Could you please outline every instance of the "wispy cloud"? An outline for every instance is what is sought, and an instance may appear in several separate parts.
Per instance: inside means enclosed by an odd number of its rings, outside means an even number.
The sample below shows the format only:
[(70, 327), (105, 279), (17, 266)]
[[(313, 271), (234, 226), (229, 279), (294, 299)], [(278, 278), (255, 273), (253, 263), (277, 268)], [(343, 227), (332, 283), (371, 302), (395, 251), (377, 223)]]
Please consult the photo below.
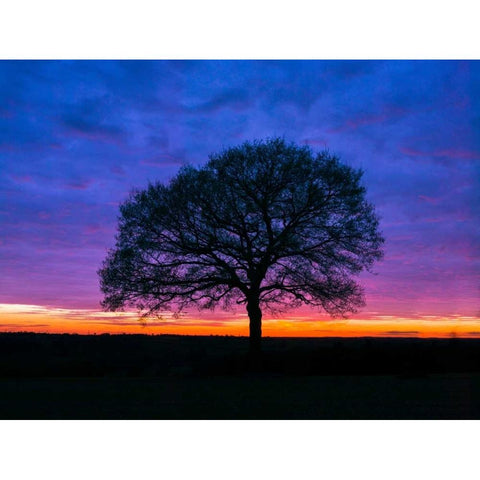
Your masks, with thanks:
[(407, 155), (417, 157), (425, 157), (442, 158), (456, 160), (480, 160), (480, 151), (465, 150), (459, 149), (447, 149), (443, 150), (423, 151), (418, 150), (411, 148), (405, 147), (401, 147), (401, 152)]
[[(93, 309), (71, 309), (23, 304), (0, 304), (0, 331), (15, 331), (24, 330), (77, 333), (100, 332), (202, 334), (214, 333), (221, 335), (248, 335), (248, 319), (245, 313), (209, 312), (187, 312), (178, 317), (169, 312), (164, 312), (156, 318), (152, 318), (144, 321), (137, 312), (105, 312)], [(263, 327), (266, 336), (384, 336), (447, 337), (454, 335), (461, 337), (474, 337), (480, 335), (480, 317), (447, 316), (423, 316), (401, 317), (377, 314), (349, 319), (332, 319), (325, 315), (320, 316), (311, 311), (299, 315), (294, 313), (280, 317), (265, 316)]]

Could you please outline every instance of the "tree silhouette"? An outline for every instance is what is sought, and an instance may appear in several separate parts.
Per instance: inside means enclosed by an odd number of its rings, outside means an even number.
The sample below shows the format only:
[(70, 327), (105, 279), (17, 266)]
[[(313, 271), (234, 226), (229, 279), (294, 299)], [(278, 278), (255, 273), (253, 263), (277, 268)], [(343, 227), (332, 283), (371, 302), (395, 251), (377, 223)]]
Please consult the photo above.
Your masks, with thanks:
[(363, 172), (342, 164), (336, 156), (326, 152), (314, 154), (308, 146), (301, 147), (278, 138), (244, 144), (211, 156), (204, 167), (185, 166), (167, 186), (160, 183), (150, 184), (146, 190), (134, 192), (120, 208), (119, 225), (115, 248), (110, 251), (99, 272), (104, 299), (102, 305), (107, 310), (113, 311), (134, 306), (147, 316), (171, 309), (178, 311), (193, 305), (199, 308), (230, 307), (234, 304), (245, 304), (250, 323), (250, 352), (259, 353), (261, 340), (262, 307), (276, 311), (305, 304), (320, 307), (333, 316), (345, 316), (364, 304), (362, 289), (352, 278), (381, 258), (383, 239), (378, 229), (379, 222), (373, 206), (365, 200), (366, 190), (360, 183)]

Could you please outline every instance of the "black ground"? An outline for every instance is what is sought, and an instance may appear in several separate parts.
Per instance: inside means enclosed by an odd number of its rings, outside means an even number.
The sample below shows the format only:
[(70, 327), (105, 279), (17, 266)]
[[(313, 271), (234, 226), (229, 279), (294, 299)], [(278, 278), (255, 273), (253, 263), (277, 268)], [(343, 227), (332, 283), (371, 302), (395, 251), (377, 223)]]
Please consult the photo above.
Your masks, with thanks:
[(63, 335), (20, 333), (0, 334), (0, 419), (480, 419), (480, 339), (428, 339), (394, 338), (319, 339), (265, 338), (263, 344), (262, 369), (252, 372), (249, 368), (247, 339), (232, 337), (204, 337), (128, 335)]

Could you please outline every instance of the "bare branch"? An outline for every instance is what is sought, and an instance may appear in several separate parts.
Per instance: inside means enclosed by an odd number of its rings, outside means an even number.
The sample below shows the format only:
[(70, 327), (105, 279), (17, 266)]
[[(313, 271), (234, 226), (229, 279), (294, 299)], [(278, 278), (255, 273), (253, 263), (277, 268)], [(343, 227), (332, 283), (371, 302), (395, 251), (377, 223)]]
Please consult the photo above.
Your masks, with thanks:
[(250, 304), (249, 313), (255, 311), (254, 302), (270, 310), (282, 310), (304, 304), (320, 307), (333, 315), (346, 315), (364, 304), (362, 289), (352, 278), (381, 258), (383, 241), (374, 207), (366, 199), (366, 192), (361, 183), (362, 172), (341, 163), (335, 155), (325, 152), (314, 155), (309, 148), (288, 144), (283, 139), (273, 139), (262, 142), (246, 143), (212, 156), (207, 164), (201, 168), (184, 167), (168, 185), (158, 183), (149, 185), (145, 190), (134, 192), (121, 207), (116, 246), (108, 255), (99, 272), (104, 299), (103, 306), (110, 311), (133, 306), (150, 315), (169, 309), (229, 307), (233, 304)]

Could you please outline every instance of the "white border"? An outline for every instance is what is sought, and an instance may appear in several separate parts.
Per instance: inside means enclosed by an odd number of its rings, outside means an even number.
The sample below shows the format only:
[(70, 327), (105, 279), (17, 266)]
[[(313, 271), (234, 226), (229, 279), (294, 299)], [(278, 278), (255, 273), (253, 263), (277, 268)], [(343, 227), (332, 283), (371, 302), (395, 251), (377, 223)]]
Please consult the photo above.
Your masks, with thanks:
[(165, 478), (171, 480), (189, 478), (233, 480), (258, 479), (326, 478), (330, 480), (355, 478), (400, 480), (421, 478), (442, 479), (460, 478), (464, 480), (478, 478), (478, 423), (453, 421), (445, 422), (382, 421), (364, 422), (236, 421), (198, 422), (129, 422), (125, 421), (91, 422), (62, 421), (58, 422), (3, 422), (0, 449), (2, 453), (2, 472), (8, 480), (38, 478), (79, 480), (108, 478), (121, 479), (139, 478), (143, 480)]
[(459, 0), (455, 2), (410, 0), (400, 2), (339, 0), (318, 2), (299, 0), (294, 2), (266, 0), (245, 0), (241, 2), (178, 0), (166, 2), (139, 0), (134, 2), (90, 0), (79, 2), (66, 2), (62, 0), (9, 0), (2, 6), (0, 18), (0, 58), (81, 58), (161, 59), (165, 58), (192, 59), (243, 59), (278, 58), (333, 59), (460, 58), (479, 59), (478, 22), (474, 1)]

